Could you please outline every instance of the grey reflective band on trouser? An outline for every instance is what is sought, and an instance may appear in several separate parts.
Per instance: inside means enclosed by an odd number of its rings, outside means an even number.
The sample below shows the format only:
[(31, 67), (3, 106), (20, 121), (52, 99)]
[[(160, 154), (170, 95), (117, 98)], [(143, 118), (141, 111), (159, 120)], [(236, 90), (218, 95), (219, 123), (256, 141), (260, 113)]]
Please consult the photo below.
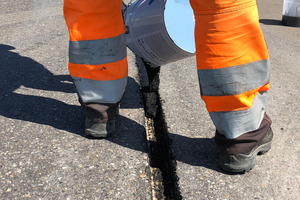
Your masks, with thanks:
[(108, 81), (97, 81), (93, 80), (74, 77), (71, 77), (74, 79), (74, 83), (77, 89), (78, 94), (84, 103), (116, 103), (120, 101), (124, 93), (126, 87), (127, 81), (127, 77), (121, 79)]
[(262, 60), (250, 63), (237, 66), (215, 69), (198, 70), (198, 74), (200, 85), (201, 91), (201, 95), (206, 96), (221, 96), (241, 94), (251, 90), (255, 89), (268, 83), (270, 79), (270, 65), (269, 60)]
[(264, 92), (258, 93), (254, 99), (253, 104), (251, 108), (247, 110), (236, 111), (220, 112), (211, 112), (209, 113), (215, 126), (220, 133), (226, 136), (226, 138), (231, 139), (236, 138), (245, 133), (258, 129), (264, 116), (265, 110), (267, 91)]
[(69, 41), (69, 63), (79, 64), (96, 65), (110, 63), (122, 60), (127, 56), (126, 43), (124, 34), (111, 38), (101, 39), (95, 40), (73, 41)]

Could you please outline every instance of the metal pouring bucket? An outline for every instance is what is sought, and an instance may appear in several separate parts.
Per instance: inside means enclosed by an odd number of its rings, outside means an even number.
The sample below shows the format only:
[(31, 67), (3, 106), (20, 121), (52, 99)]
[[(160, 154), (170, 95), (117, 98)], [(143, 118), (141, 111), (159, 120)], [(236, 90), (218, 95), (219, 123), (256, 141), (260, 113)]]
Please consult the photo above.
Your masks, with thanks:
[(128, 47), (139, 56), (143, 58), (146, 61), (156, 66), (160, 66), (186, 58), (195, 55), (194, 27), (195, 25), (193, 11), (189, 3), (189, 0), (137, 0), (129, 5), (125, 11), (124, 15), (126, 31), (126, 42)]
[(282, 20), (283, 24), (290, 26), (300, 27), (300, 0), (284, 0), (283, 5), (283, 9)]

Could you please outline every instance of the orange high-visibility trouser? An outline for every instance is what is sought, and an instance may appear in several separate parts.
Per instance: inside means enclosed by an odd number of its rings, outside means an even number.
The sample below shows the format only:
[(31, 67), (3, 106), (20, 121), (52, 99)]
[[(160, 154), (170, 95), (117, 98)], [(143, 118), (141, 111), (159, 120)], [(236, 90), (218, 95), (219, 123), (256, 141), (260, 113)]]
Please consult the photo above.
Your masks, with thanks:
[[(202, 99), (205, 101), (207, 109), (219, 133), (230, 139), (235, 138), (259, 128), (265, 114), (266, 92), (269, 88), (269, 64), (267, 47), (259, 25), (256, 0), (190, 0), (195, 16), (196, 23), (195, 32), (197, 67)], [(118, 104), (123, 94), (126, 85), (127, 77), (126, 45), (124, 35), (124, 25), (121, 12), (122, 0), (64, 0), (64, 13), (70, 36), (70, 42), (69, 71), (75, 82), (81, 102), (84, 107), (96, 104), (106, 106), (99, 118), (110, 121), (110, 114), (106, 114), (110, 108)]]
[(124, 25), (122, 13), (122, 0), (64, 0), (64, 12), (66, 23), (68, 27), (70, 37), (69, 48), (69, 71), (74, 81), (79, 96), (79, 100), (86, 113), (87, 117), (95, 121), (106, 122), (113, 119), (118, 109), (119, 103), (123, 95), (127, 82), (128, 69), (127, 64), (127, 55), (124, 31)]

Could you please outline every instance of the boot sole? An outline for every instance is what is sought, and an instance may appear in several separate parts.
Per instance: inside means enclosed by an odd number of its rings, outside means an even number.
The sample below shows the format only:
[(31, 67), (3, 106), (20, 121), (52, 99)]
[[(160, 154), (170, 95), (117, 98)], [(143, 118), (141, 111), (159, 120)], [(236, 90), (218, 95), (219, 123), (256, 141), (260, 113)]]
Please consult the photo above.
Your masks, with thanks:
[(96, 138), (106, 138), (111, 136), (111, 134), (105, 134), (107, 133), (101, 134), (97, 133), (99, 132), (88, 131), (90, 130), (85, 130), (85, 134), (87, 137)]

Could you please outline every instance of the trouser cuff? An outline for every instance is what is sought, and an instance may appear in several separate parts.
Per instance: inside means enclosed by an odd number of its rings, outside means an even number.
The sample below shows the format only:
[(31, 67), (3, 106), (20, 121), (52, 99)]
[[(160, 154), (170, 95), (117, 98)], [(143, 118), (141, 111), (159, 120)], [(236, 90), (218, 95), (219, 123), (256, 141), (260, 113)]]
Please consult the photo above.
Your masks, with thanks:
[(88, 119), (93, 120), (91, 121), (105, 123), (109, 121), (113, 120), (118, 113), (119, 107), (120, 102), (114, 103), (108, 104), (110, 103), (84, 103), (79, 97), (79, 101)]
[(265, 136), (270, 127), (272, 123), (271, 119), (265, 114), (260, 126), (257, 130), (245, 133), (236, 138), (232, 139), (227, 139), (224, 135), (220, 134), (216, 129), (215, 140), (216, 144), (220, 151), (225, 151), (230, 154), (238, 154), (250, 152)]

